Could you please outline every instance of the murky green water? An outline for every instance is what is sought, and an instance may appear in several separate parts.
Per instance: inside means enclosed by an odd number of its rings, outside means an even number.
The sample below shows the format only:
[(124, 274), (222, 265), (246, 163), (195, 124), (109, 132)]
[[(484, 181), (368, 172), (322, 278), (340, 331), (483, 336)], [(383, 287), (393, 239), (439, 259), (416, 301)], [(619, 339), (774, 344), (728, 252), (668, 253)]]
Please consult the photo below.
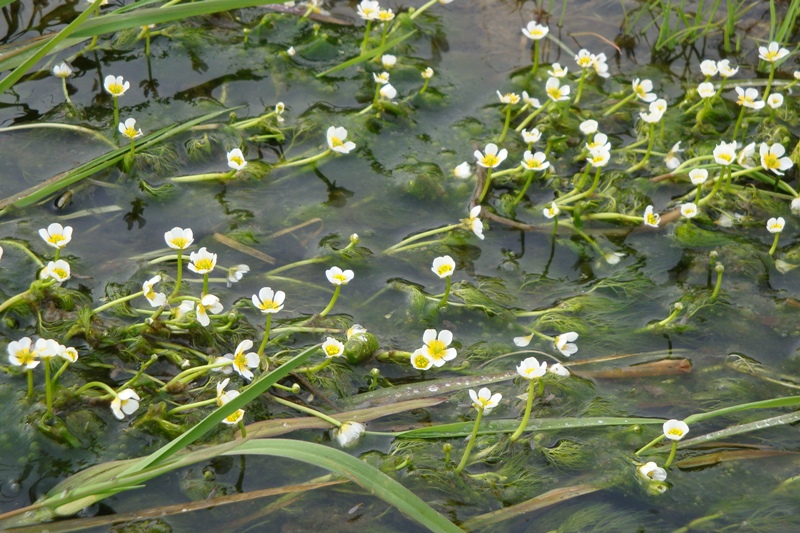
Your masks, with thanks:
[[(173, 138), (173, 153), (127, 173), (115, 165), (72, 188), (72, 203), (58, 210), (50, 199), (0, 217), (0, 234), (51, 258), (37, 231), (54, 220), (74, 227), (74, 238), (65, 251), (74, 275), (65, 286), (83, 293), (76, 305), (101, 304), (109, 284), (125, 284), (131, 293), (158, 271), (174, 277), (174, 263), (147, 264), (155, 249), (167, 254), (162, 234), (175, 226), (192, 227), (196, 244), (217, 252), (222, 266), (246, 263), (252, 270), (237, 285), (211, 285), (227, 310), (236, 305), (245, 317), (233, 336), (222, 335), (197, 348), (219, 356), (243, 338), (259, 338), (263, 320), (246, 302), (264, 285), (287, 292), (286, 306), (272, 327), (322, 311), (332, 292), (323, 272), (333, 264), (353, 269), (356, 278), (342, 290), (330, 327), (363, 324), (386, 349), (415, 350), (426, 328), (452, 330), (459, 358), (440, 369), (422, 373), (394, 361), (326, 369), (297, 398), (326, 413), (442, 393), (446, 381), (509, 372), (528, 354), (513, 343), (535, 320), (517, 314), (558, 307), (536, 326), (548, 336), (576, 330), (580, 350), (567, 361), (549, 342), (533, 339), (533, 355), (572, 364), (572, 379), (548, 378), (532, 418), (641, 417), (678, 418), (722, 407), (795, 394), (798, 387), (798, 270), (777, 271), (764, 221), (779, 214), (788, 220), (776, 256), (792, 266), (797, 259), (797, 220), (786, 201), (755, 193), (717, 204), (694, 223), (692, 235), (682, 221), (665, 223), (657, 230), (592, 221), (582, 228), (606, 251), (625, 255), (611, 266), (584, 240), (562, 228), (554, 238), (541, 208), (581, 170), (579, 122), (595, 117), (616, 149), (636, 140), (632, 108), (602, 119), (601, 114), (637, 77), (653, 79), (656, 93), (668, 100), (667, 133), (655, 146), (663, 152), (679, 139), (696, 154), (721, 140), (713, 128), (694, 128), (695, 117), (677, 106), (700, 80), (699, 61), (729, 57), (742, 71), (727, 86), (756, 77), (757, 47), (769, 38), (769, 4), (759, 3), (740, 18), (736, 32), (743, 51), (725, 55), (718, 30), (683, 47), (654, 50), (663, 14), (656, 5), (636, 21), (628, 47), (617, 51), (625, 12), (632, 17), (646, 5), (638, 2), (569, 2), (562, 28), (560, 4), (541, 14), (555, 39), (544, 42), (537, 81), (529, 80), (530, 42), (518, 31), (539, 12), (533, 2), (458, 1), (433, 8), (417, 20), (419, 34), (398, 48), (390, 79), (404, 100), (402, 115), (357, 115), (373, 98), (375, 65), (353, 67), (320, 79), (314, 75), (356, 54), (363, 30), (352, 2), (327, 2), (332, 16), (357, 24), (339, 26), (253, 8), (168, 26), (173, 35), (153, 37), (150, 58), (130, 36), (101, 39), (97, 49), (75, 58), (81, 44), (51, 56), (0, 100), (0, 127), (52, 122), (78, 125), (112, 136), (113, 107), (101, 84), (106, 74), (123, 75), (133, 86), (120, 100), (122, 118), (133, 116), (145, 134), (229, 106), (239, 118), (258, 116), (283, 101), (285, 142), (249, 139), (225, 125)], [(350, 452), (387, 472), (457, 524), (561, 488), (589, 485), (598, 490), (483, 528), (487, 531), (669, 531), (697, 521), (695, 530), (789, 531), (798, 527), (796, 474), (798, 445), (795, 426), (779, 425), (680, 451), (665, 494), (651, 496), (636, 479), (633, 453), (659, 434), (661, 426), (624, 425), (544, 430), (514, 445), (493, 434), (479, 436), (474, 453), (481, 459), (459, 476), (444, 466), (443, 444), (452, 444), (455, 463), (464, 448), (463, 438), (421, 440), (368, 435)], [(483, 208), (534, 227), (525, 231), (487, 220), (484, 241), (463, 230), (440, 243), (388, 256), (381, 251), (409, 236), (465, 219), (476, 179), (457, 180), (451, 169), (497, 138), (504, 118), (495, 93), (527, 90), (542, 98), (545, 72), (554, 61), (570, 68), (570, 84), (575, 91), (575, 61), (566, 48), (607, 54), (612, 78), (588, 80), (580, 108), (567, 106), (535, 123), (549, 136), (565, 136), (552, 149), (553, 174), (536, 182), (512, 214), (502, 194), (517, 191), (518, 184), (497, 182)], [(25, 399), (25, 377), (10, 371), (1, 376), (0, 513), (28, 505), (69, 475), (103, 461), (145, 455), (169, 440), (163, 428), (113, 417), (106, 404), (94, 405), (66, 393), (55, 407), (80, 444), (70, 448), (35, 429), (44, 405)], [(420, 526), (350, 483), (312, 491), (290, 502), (277, 496), (139, 522), (142, 531), (306, 531), (320, 527), (344, 531), (417, 531)], [(224, 457), (149, 481), (146, 489), (109, 498), (81, 513), (98, 517), (299, 483), (325, 475), (321, 469), (280, 459)], [(29, 129), (0, 132), (0, 197), (9, 196), (107, 152), (108, 147), (82, 132)], [(664, 215), (692, 186), (648, 179), (668, 171), (657, 155), (643, 173), (622, 175), (633, 160), (613, 156), (607, 172), (618, 175), (613, 195), (625, 211), (651, 204)], [(96, 379), (119, 386), (135, 372), (140, 360), (117, 346), (76, 336), (71, 341), (82, 359), (61, 378), (66, 388)], [(74, 18), (75, 3), (40, 6), (17, 2), (3, 8), (0, 45), (25, 40)], [(475, 419), (465, 387), (447, 395), (443, 404), (375, 420), (368, 429), (386, 432)], [(259, 176), (249, 180), (174, 184), (170, 194), (148, 195), (139, 184), (167, 185), (167, 177), (226, 171), (225, 151), (241, 145)], [(36, 315), (8, 312), (0, 333), (8, 341), (34, 335), (57, 337), (62, 319), (75, 320), (62, 302), (40, 309), (46, 328), (36, 329)], [(278, 159), (312, 155), (323, 149), (328, 126), (345, 126), (358, 149), (315, 166), (267, 171)], [(790, 153), (798, 143), (796, 90), (773, 123), (749, 125), (752, 141), (782, 142)], [(37, 266), (21, 252), (3, 243), (0, 288), (6, 298), (27, 289)], [(526, 384), (506, 379), (489, 386), (504, 398), (484, 421), (521, 418)], [(790, 408), (738, 413), (692, 425), (691, 437), (789, 412)], [(438, 314), (433, 308), (445, 285), (429, 271), (432, 259), (446, 253), (457, 262), (450, 305)], [(246, 423), (301, 415), (266, 400), (248, 408)], [(59, 81), (48, 69), (67, 58), (76, 72), (67, 80), (73, 107), (65, 105)], [(679, 373), (656, 367), (628, 375), (632, 364), (665, 360), (691, 360)], [(214, 234), (223, 234), (275, 259), (272, 264), (222, 244)], [(362, 256), (344, 260), (329, 249), (345, 247), (352, 232), (359, 234)], [(713, 250), (725, 268), (720, 297), (709, 301), (716, 277), (708, 256)], [(501, 170), (517, 163), (526, 147), (513, 131), (503, 145), (512, 153)], [(287, 436), (333, 446), (328, 431), (306, 429)], [(324, 340), (319, 334), (297, 334), (281, 343), (286, 351)], [(143, 414), (150, 403), (186, 401), (143, 389)], [(379, 369), (384, 397), (367, 397), (373, 367)], [(687, 310), (666, 327), (646, 327), (667, 317), (678, 300)], [(419, 96), (420, 72), (429, 65), (436, 71), (427, 93)], [(782, 66), (776, 80), (787, 83), (797, 66), (796, 53)], [(166, 381), (178, 369), (161, 360), (151, 374)], [(134, 318), (108, 313), (100, 327), (129, 324)], [(315, 257), (321, 260), (270, 276), (270, 270)], [(220, 427), (206, 441), (226, 442), (233, 431)], [(210, 151), (193, 158), (191, 147), (208, 138)], [(192, 289), (200, 293), (199, 276), (187, 273)], [(171, 341), (190, 344), (200, 338), (176, 335)], [(796, 187), (795, 167), (783, 179)], [(242, 38), (266, 14), (265, 24)], [(663, 465), (666, 451), (650, 457)], [(113, 527), (101, 519), (96, 532)]]

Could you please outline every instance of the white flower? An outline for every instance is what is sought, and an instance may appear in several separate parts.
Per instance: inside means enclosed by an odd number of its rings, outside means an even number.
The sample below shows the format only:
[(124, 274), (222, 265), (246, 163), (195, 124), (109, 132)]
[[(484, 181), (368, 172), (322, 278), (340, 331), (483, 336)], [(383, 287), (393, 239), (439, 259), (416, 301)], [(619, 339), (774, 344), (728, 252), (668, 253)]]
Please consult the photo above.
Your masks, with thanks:
[(548, 371), (559, 376), (566, 377), (570, 375), (569, 370), (560, 363), (556, 363), (548, 366)]
[(562, 67), (558, 62), (552, 64), (551, 70), (547, 71), (549, 75), (554, 77), (561, 78), (565, 77), (568, 73), (568, 67)]
[(469, 393), (471, 400), (472, 398), (473, 405), (477, 410), (482, 411), (487, 414), (498, 405), (503, 396), (499, 393), (491, 394), (491, 392), (488, 388), (484, 387), (479, 390), (478, 394), (470, 388)]
[(258, 367), (260, 363), (260, 359), (257, 353), (254, 352), (244, 353), (253, 347), (252, 340), (247, 339), (240, 342), (233, 354), (226, 354), (224, 357), (233, 361), (232, 369), (248, 381), (253, 379), (254, 375), (249, 369)]
[(35, 344), (35, 350), (39, 357), (47, 360), (59, 356), (62, 346), (56, 341), (52, 339), (39, 338)]
[(193, 311), (195, 307), (195, 302), (191, 300), (185, 300), (177, 307), (172, 310), (172, 314), (174, 319), (178, 320), (184, 317), (188, 313)]
[(166, 243), (170, 248), (178, 250), (184, 250), (193, 243), (193, 231), (189, 228), (185, 229), (178, 227), (176, 227), (165, 233), (165, 239)]
[(663, 112), (656, 110), (652, 110), (646, 113), (641, 111), (639, 114), (641, 119), (650, 124), (655, 124), (659, 122), (663, 116)]
[(575, 332), (567, 332), (556, 337), (554, 341), (554, 345), (564, 356), (569, 357), (578, 351), (578, 347), (573, 342), (580, 336)]
[(652, 92), (653, 88), (652, 81), (647, 79), (641, 80), (638, 78), (632, 81), (632, 89), (638, 98), (646, 102), (654, 102), (657, 98), (656, 94)]
[(39, 229), (39, 236), (50, 246), (59, 249), (63, 248), (71, 241), (73, 230), (71, 226), (62, 227), (60, 223), (52, 223), (46, 228)]
[(138, 395), (133, 389), (124, 389), (118, 393), (112, 401), (110, 406), (113, 413), (117, 419), (122, 420), (127, 415), (133, 414), (138, 409), (140, 397)]
[(785, 220), (783, 217), (773, 218), (775, 217), (769, 219), (766, 226), (768, 231), (773, 234), (782, 232), (784, 228), (785, 224)]
[(610, 158), (610, 152), (607, 150), (601, 147), (589, 151), (589, 153), (587, 157), (587, 161), (594, 167), (603, 167), (609, 162)]
[(520, 96), (514, 93), (507, 93), (503, 94), (498, 91), (497, 90), (497, 94), (499, 98), (501, 103), (508, 104), (517, 104), (520, 100)]
[(330, 126), (326, 132), (327, 140), (330, 149), (339, 153), (346, 154), (355, 149), (356, 145), (351, 141), (344, 141), (347, 137), (347, 130), (343, 127), (338, 127)]
[(424, 348), (418, 349), (413, 352), (410, 358), (410, 360), (412, 367), (418, 370), (428, 370), (433, 366), (433, 362), (432, 357), (428, 356)]
[(545, 90), (548, 96), (554, 101), (561, 101), (569, 99), (570, 87), (566, 85), (560, 85), (559, 78), (552, 77), (547, 80), (545, 87)]
[(546, 155), (542, 152), (537, 152), (533, 155), (530, 150), (526, 150), (523, 155), (523, 160), (521, 164), (525, 169), (537, 171), (543, 171), (549, 167), (550, 163), (546, 159)]
[(54, 66), (52, 69), (52, 74), (57, 77), (61, 78), (65, 78), (69, 77), (72, 73), (72, 69), (70, 67), (66, 62), (63, 62)]
[(656, 463), (651, 461), (639, 466), (637, 470), (639, 475), (646, 480), (665, 481), (668, 476), (665, 469), (658, 467)]
[(244, 275), (250, 271), (250, 267), (245, 264), (240, 264), (232, 266), (228, 270), (228, 275), (226, 279), (228, 287), (242, 279)]
[(681, 440), (689, 431), (689, 427), (685, 422), (674, 419), (671, 419), (663, 424), (663, 432), (666, 438), (674, 441)]
[(534, 335), (532, 334), (530, 334), (532, 335), (515, 337), (513, 340), (514, 344), (519, 347), (525, 347), (529, 345)]
[(709, 82), (703, 82), (698, 85), (697, 91), (701, 98), (708, 98), (713, 97), (716, 93), (713, 83)]
[(292, 46), (290, 46), (286, 51), (287, 54), (291, 57), (295, 56), (296, 55), (296, 51), (294, 47)]
[(767, 103), (772, 109), (776, 109), (782, 106), (784, 102), (784, 98), (782, 94), (778, 93), (771, 93), (767, 99)]
[(770, 63), (774, 63), (789, 55), (789, 50), (780, 46), (779, 42), (770, 42), (767, 47), (759, 46), (759, 58)]
[(729, 59), (722, 59), (717, 64), (718, 71), (721, 77), (727, 78), (731, 77), (737, 73), (740, 67), (731, 67)]
[(769, 146), (765, 143), (762, 143), (759, 149), (761, 164), (765, 170), (769, 170), (778, 175), (783, 175), (785, 171), (792, 167), (793, 163), (789, 157), (782, 157), (785, 153), (785, 149), (781, 144), (776, 143)]
[(389, 77), (390, 77), (389, 73), (384, 71), (385, 72), (379, 73), (381, 74), (373, 73), (373, 80), (378, 84), (387, 84), (389, 81)]
[(453, 171), (453, 175), (458, 178), (462, 179), (466, 179), (470, 177), (472, 173), (468, 162), (465, 161), (455, 167)]
[(534, 108), (538, 109), (542, 106), (538, 99), (531, 97), (527, 92), (523, 90), (521, 94), (522, 99), (525, 104)]
[(1, 260), (4, 252), (4, 251), (2, 247), (0, 245), (0, 258)]
[(243, 418), (245, 413), (244, 409), (240, 408), (229, 415), (222, 420), (222, 423), (228, 425), (235, 425), (239, 423)]
[(118, 128), (119, 132), (127, 137), (132, 140), (138, 137), (143, 135), (142, 129), (136, 129), (136, 120), (133, 118), (129, 118), (124, 121), (118, 124)]
[(532, 21), (527, 24), (526, 28), (522, 28), (522, 33), (527, 37), (532, 40), (540, 40), (546, 36), (550, 29), (547, 26), (538, 24), (534, 21)]
[(210, 318), (208, 315), (209, 311), (212, 314), (218, 314), (222, 312), (223, 307), (218, 297), (211, 294), (206, 294), (201, 298), (200, 302), (196, 302), (196, 308), (195, 310), (197, 321), (206, 328), (210, 323)]
[(436, 257), (432, 264), (432, 271), (441, 279), (452, 276), (455, 269), (455, 263), (451, 256), (446, 255), (444, 256)]
[(376, 0), (362, 0), (357, 8), (357, 14), (364, 20), (375, 20), (378, 18), (378, 14), (380, 10), (379, 2)]
[(239, 396), (239, 391), (235, 390), (226, 391), (224, 390), (230, 382), (230, 378), (226, 378), (216, 384), (216, 401), (218, 406), (221, 406), (227, 403), (233, 399)]
[(660, 216), (658, 213), (654, 213), (652, 205), (647, 205), (643, 218), (644, 224), (651, 227), (658, 227), (660, 220)]
[(603, 52), (594, 56), (594, 59), (592, 65), (597, 75), (603, 78), (607, 78), (610, 77), (609, 68), (606, 61), (607, 61), (606, 55)]
[(485, 154), (477, 150), (473, 153), (477, 160), (477, 164), (485, 168), (497, 168), (506, 158), (508, 153), (506, 149), (498, 150), (497, 144), (490, 143), (485, 146)]
[(235, 148), (227, 153), (227, 161), (230, 168), (238, 171), (244, 168), (247, 164), (247, 162), (244, 158), (242, 151), (238, 148)]
[(596, 133), (591, 141), (586, 143), (585, 146), (590, 152), (600, 149), (610, 152), (611, 148), (610, 142), (608, 142), (607, 135), (603, 133)]
[(434, 75), (434, 70), (430, 67), (428, 67), (420, 73), (422, 78), (427, 80), (431, 79)]
[(64, 260), (60, 259), (56, 261), (51, 261), (44, 267), (40, 273), (40, 279), (49, 278), (54, 280), (59, 284), (71, 278), (71, 274), (70, 265)]
[(39, 365), (41, 361), (38, 360), (38, 354), (34, 346), (32, 346), (32, 340), (28, 337), (24, 337), (17, 341), (13, 341), (8, 344), (7, 349), (9, 356), (9, 362), (15, 366), (22, 366), (26, 369), (32, 369)]
[(143, 294), (152, 307), (160, 307), (166, 303), (166, 294), (162, 292), (155, 293), (154, 285), (162, 280), (160, 275), (156, 275), (156, 276), (144, 282), (142, 288)]
[(800, 197), (797, 197), (792, 200), (791, 205), (791, 211), (796, 214), (800, 214)]
[(680, 209), (681, 215), (685, 217), (690, 219), (695, 217), (698, 213), (697, 206), (693, 203), (689, 202), (681, 205)]
[(326, 357), (328, 358), (341, 357), (344, 353), (344, 344), (332, 337), (327, 337), (325, 342), (323, 343), (321, 347)]
[(736, 159), (736, 141), (729, 143), (722, 141), (713, 149), (713, 155), (716, 163), (723, 166), (730, 166)]
[(285, 294), (283, 291), (274, 291), (269, 287), (264, 287), (260, 289), (258, 294), (253, 294), (252, 299), (253, 305), (264, 314), (269, 314), (276, 313), (282, 310), (284, 306)]
[(560, 212), (560, 210), (555, 202), (551, 202), (549, 205), (543, 208), (543, 214), (546, 218), (551, 219), (557, 216)]
[(389, 22), (393, 20), (395, 16), (392, 9), (382, 9), (378, 11), (377, 19), (383, 23)]
[(742, 166), (746, 168), (752, 168), (756, 164), (754, 160), (755, 148), (755, 142), (751, 142), (739, 151), (737, 158), (737, 163)]
[(215, 266), (217, 259), (217, 254), (208, 252), (206, 248), (202, 247), (196, 252), (192, 252), (190, 255), (190, 264), (188, 265), (188, 269), (198, 274), (206, 274), (212, 272)]
[(611, 252), (604, 255), (604, 260), (610, 265), (615, 265), (619, 263), (621, 259), (625, 257), (625, 254), (620, 252)]
[(60, 346), (59, 356), (71, 363), (77, 362), (79, 356), (76, 348), (72, 347), (68, 347), (61, 345)]
[(350, 269), (342, 271), (342, 269), (336, 266), (335, 266), (325, 271), (328, 281), (334, 285), (345, 285), (349, 283), (354, 277), (354, 272)]
[(484, 239), (483, 230), (483, 223), (479, 217), (481, 210), (481, 206), (477, 205), (471, 209), (469, 218), (461, 220), (466, 224), (467, 228), (471, 230), (474, 234), (482, 240)]
[(598, 121), (590, 119), (582, 122), (579, 127), (580, 131), (585, 135), (590, 135), (598, 131)]
[(385, 54), (381, 56), (381, 61), (383, 68), (387, 69), (391, 69), (395, 65), (397, 60), (396, 56), (389, 54)]
[[(423, 335), (423, 340), (424, 346), (417, 351), (421, 351), (430, 358), (434, 366), (440, 367), (457, 356), (457, 349), (447, 347), (452, 343), (453, 335), (449, 330), (442, 330), (437, 334), (436, 329), (426, 329)], [(412, 353), (412, 359), (414, 358)]]
[(104, 78), (104, 87), (107, 92), (116, 97), (123, 95), (130, 87), (130, 83), (124, 80), (122, 76), (117, 76), (109, 75)]
[(756, 100), (759, 94), (757, 89), (753, 88), (749, 88), (745, 90), (736, 85), (735, 90), (738, 95), (737, 104), (754, 109), (759, 110), (765, 106), (765, 102), (762, 100)]
[(275, 106), (274, 111), (276, 115), (276, 118), (278, 122), (284, 122), (284, 118), (282, 116), (285, 110), (285, 104), (282, 102), (278, 102)]
[(521, 130), (521, 135), (525, 143), (529, 144), (533, 144), (537, 142), (541, 139), (542, 133), (536, 128), (534, 128), (529, 131), (525, 129)]
[(708, 171), (705, 169), (700, 169), (696, 168), (691, 170), (688, 174), (692, 184), (695, 185), (701, 185), (707, 181), (708, 177)]
[(386, 83), (380, 88), (379, 92), (380, 98), (391, 101), (397, 96), (397, 91), (390, 83)]
[(676, 142), (670, 150), (665, 157), (665, 163), (668, 169), (672, 170), (677, 169), (681, 162), (677, 155), (677, 154), (686, 151), (680, 148), (681, 141)]
[(366, 425), (353, 421), (348, 421), (341, 424), (342, 425), (334, 430), (334, 437), (337, 441), (340, 447), (345, 448), (354, 445), (366, 431)]
[(574, 58), (579, 67), (584, 68), (591, 68), (594, 61), (594, 55), (585, 49), (581, 49), (578, 53)]
[(546, 373), (547, 367), (547, 363), (542, 360), (541, 365), (535, 357), (530, 357), (523, 360), (516, 368), (519, 375), (524, 378), (529, 380), (541, 377)]
[(712, 60), (705, 60), (700, 63), (700, 69), (703, 75), (710, 77), (716, 75), (718, 71), (717, 63)]

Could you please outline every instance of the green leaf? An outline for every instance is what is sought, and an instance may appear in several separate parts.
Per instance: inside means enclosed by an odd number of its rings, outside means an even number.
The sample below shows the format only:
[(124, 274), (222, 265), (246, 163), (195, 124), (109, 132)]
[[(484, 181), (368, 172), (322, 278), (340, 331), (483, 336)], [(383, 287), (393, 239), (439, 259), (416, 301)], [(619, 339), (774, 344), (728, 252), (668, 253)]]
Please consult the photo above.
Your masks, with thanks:
[[(564, 429), (613, 426), (663, 424), (666, 420), (653, 418), (599, 417), (587, 417), (583, 418), (541, 418), (529, 421), (526, 427), (526, 431), (551, 431)], [(430, 439), (464, 437), (471, 434), (474, 422), (461, 422), (428, 427), (397, 433), (396, 438), (415, 438)], [(480, 427), (479, 434), (511, 433), (516, 430), (520, 422), (516, 419), (486, 420)]]
[(380, 54), (401, 43), (414, 34), (417, 30), (413, 30), (396, 38), (379, 47), (367, 51), (336, 66), (321, 73), (317, 74), (317, 77), (321, 77), (354, 65), (370, 60)]
[(309, 442), (283, 439), (271, 439), (267, 440), (252, 440), (243, 443), (235, 449), (225, 453), (225, 455), (248, 454), (274, 456), (298, 460), (324, 468), (350, 479), (386, 502), (394, 506), (409, 518), (418, 522), (433, 532), (452, 533), (462, 533), (460, 529), (401, 484), (367, 463), (340, 450)]

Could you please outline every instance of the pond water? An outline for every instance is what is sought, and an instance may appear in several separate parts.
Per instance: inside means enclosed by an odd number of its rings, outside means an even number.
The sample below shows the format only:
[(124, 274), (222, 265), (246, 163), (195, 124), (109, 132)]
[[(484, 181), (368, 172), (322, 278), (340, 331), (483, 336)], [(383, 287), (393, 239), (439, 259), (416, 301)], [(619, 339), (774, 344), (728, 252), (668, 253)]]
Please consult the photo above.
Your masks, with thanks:
[[(736, 4), (734, 29), (725, 47), (726, 5), (704, 2), (454, 0), (408, 20), (409, 2), (385, 5), (401, 15), (388, 40), (417, 31), (388, 50), (398, 58), (388, 71), (399, 96), (370, 110), (382, 65), (370, 60), (318, 77), (358, 53), (365, 31), (354, 2), (326, 1), (328, 15), (260, 6), (159, 24), (152, 31), (148, 56), (139, 27), (103, 34), (91, 50), (88, 37), (55, 49), (0, 98), (0, 199), (1, 285), (4, 301), (28, 289), (41, 265), (55, 258), (38, 231), (56, 221), (75, 230), (60, 256), (71, 264), (72, 278), (4, 311), (0, 332), (4, 345), (23, 337), (50, 338), (76, 348), (81, 357), (60, 376), (53, 413), (69, 437), (54, 436), (54, 419), (47, 420), (44, 373), (34, 368), (34, 395), (27, 397), (26, 373), (10, 362), (1, 376), (0, 514), (30, 505), (71, 475), (93, 465), (150, 454), (209, 413), (220, 374), (206, 371), (169, 393), (160, 386), (185, 369), (233, 351), (243, 339), (262, 340), (265, 318), (249, 301), (264, 286), (286, 292), (285, 307), (272, 317), (273, 334), (265, 352), (274, 365), (331, 336), (344, 342), (346, 328), (359, 323), (378, 339), (378, 355), (356, 364), (336, 362), (314, 371), (325, 357), (316, 351), (305, 368), (280, 382), (301, 392), (275, 389), (247, 405), (244, 421), (252, 435), (260, 422), (308, 416), (284, 404), (287, 400), (328, 414), (441, 397), (367, 422), (368, 433), (346, 451), (399, 481), (456, 525), (484, 531), (787, 531), (799, 528), (795, 402), (741, 411), (694, 422), (663, 484), (636, 475), (639, 463), (668, 461), (669, 444), (634, 454), (661, 434), (661, 422), (758, 401), (793, 397), (800, 387), (798, 218), (790, 207), (799, 176), (797, 60), (797, 24), (790, 24), (780, 40), (793, 54), (777, 65), (771, 89), (785, 98), (779, 108), (745, 109), (742, 123), (734, 85), (764, 91), (771, 70), (758, 54), (797, 7), (779, 2), (771, 25), (770, 2)], [(331, 479), (322, 468), (284, 458), (218, 455), (146, 482), (146, 488), (113, 495), (48, 525), (13, 524), (25, 531), (307, 531), (319, 526), (342, 531), (422, 531), (426, 528), (353, 483), (220, 503), (212, 499)], [(81, 312), (136, 292), (157, 273), (170, 291), (176, 276), (175, 251), (165, 247), (164, 233), (177, 226), (194, 230), (193, 252), (204, 246), (219, 256), (209, 287), (224, 307), (208, 329), (197, 324), (145, 325), (154, 310), (143, 297), (81, 319)], [(103, 87), (107, 75), (123, 76), (132, 86), (118, 98), (120, 119), (134, 118), (144, 137), (210, 113), (220, 115), (136, 152), (135, 162), (121, 160), (33, 202), (12, 205), (20, 193), (107, 154), (117, 143), (113, 100)], [(83, 2), (5, 4), (0, 29), (0, 61), (25, 41), (63, 28), (86, 8)], [(736, 135), (741, 145), (756, 142), (754, 165), (733, 165), (734, 173), (759, 166), (759, 143), (781, 144), (795, 163), (785, 174), (741, 172), (726, 186), (711, 151)], [(507, 108), (497, 95), (525, 91), (545, 104), (548, 72), (557, 62), (568, 69), (569, 101), (550, 103), (529, 122), (543, 137), (530, 147), (515, 130), (533, 109), (513, 104), (509, 132), (500, 143)], [(515, 366), (528, 356), (570, 368), (570, 377), (545, 374), (527, 432), (513, 444), (508, 439), (525, 412), (528, 381), (516, 376)], [(579, 125), (591, 118), (608, 137), (612, 150), (595, 193), (566, 202), (575, 183), (595, 178)], [(407, 355), (421, 346), (425, 329), (452, 331), (457, 358), (427, 371), (412, 369)], [(142, 399), (137, 412), (118, 421), (102, 391), (78, 391), (93, 380), (121, 389), (154, 352), (159, 358), (131, 385)], [(727, 59), (740, 70), (707, 106), (697, 94), (701, 61)], [(485, 414), (467, 468), (455, 473), (476, 415), (468, 391), (484, 386), (502, 394), (500, 405)], [(629, 94), (633, 79), (650, 79), (669, 108), (652, 130), (639, 116), (649, 107), (635, 99), (606, 114)], [(321, 154), (329, 126), (345, 127), (356, 149), (304, 165), (281, 164)], [(698, 216), (689, 222), (677, 210), (696, 196), (686, 172), (701, 166), (722, 185), (706, 184)], [(528, 174), (511, 174), (528, 149), (545, 152), (550, 166), (520, 195)], [(574, 102), (582, 72), (573, 57), (582, 49), (608, 56), (609, 78), (588, 68), (579, 103)], [(475, 163), (490, 142), (510, 152), (479, 201), (488, 172)], [(337, 448), (327, 424), (271, 434)], [(456, 263), (447, 305), (438, 306), (447, 285), (430, 270), (434, 258), (448, 254)], [(519, 31), (533, 19), (550, 27), (533, 74), (533, 43)], [(217, 426), (195, 445), (217, 445), (239, 437), (236, 426)], [(354, 280), (336, 290), (324, 273), (334, 265), (354, 271)], [(184, 270), (182, 295), (200, 296), (203, 276)], [(578, 351), (567, 358), (551, 338), (576, 331)], [(65, 59), (72, 66), (67, 101), (52, 68)], [(226, 152), (241, 147), (248, 166), (228, 177)], [(679, 160), (699, 159), (671, 175), (664, 156), (680, 141)], [(484, 240), (464, 226), (473, 205), (481, 205)], [(226, 285), (224, 268), (242, 264), (251, 268), (240, 281)], [(772, 216), (786, 219), (776, 249), (766, 223)], [(656, 229), (641, 223), (648, 205), (663, 218)], [(554, 200), (562, 207), (557, 227), (542, 211)], [(162, 411), (206, 399), (209, 405), (164, 416)], [(286, 110), (244, 128), (241, 121), (269, 114), (280, 101)], [(400, 432), (462, 422), (437, 434)], [(457, 178), (452, 169), (466, 160), (471, 176)], [(375, 23), (368, 49), (380, 46), (380, 25)], [(248, 381), (232, 373), (231, 387), (243, 390)], [(100, 15), (112, 14), (126, 4), (111, 2)], [(732, 427), (716, 439), (688, 440)], [(318, 315), (336, 293), (336, 304), (327, 316)], [(218, 173), (204, 182), (179, 178)], [(427, 66), (435, 72), (421, 93)]]

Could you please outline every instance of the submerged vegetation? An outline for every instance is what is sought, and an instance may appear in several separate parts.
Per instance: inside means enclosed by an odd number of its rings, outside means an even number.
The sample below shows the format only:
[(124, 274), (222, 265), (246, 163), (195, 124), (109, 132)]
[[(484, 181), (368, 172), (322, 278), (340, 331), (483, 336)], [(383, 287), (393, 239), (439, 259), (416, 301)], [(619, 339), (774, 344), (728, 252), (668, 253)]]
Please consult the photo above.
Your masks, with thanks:
[[(90, 529), (170, 531), (174, 520), (202, 520), (206, 528), (306, 530), (340, 520), (340, 528), (518, 531), (728, 530), (737, 526), (782, 532), (798, 528), (795, 462), (800, 445), (791, 425), (800, 420), (797, 308), (800, 133), (797, 2), (528, 2), (433, 0), (413, 7), (376, 1), (286, 3), (250, 0), (146, 1), (111, 7), (98, 0), (53, 16), (59, 29), (31, 39), (22, 28), (32, 4), (0, 2), (10, 25), (0, 48), (4, 171), (21, 179), (1, 184), (0, 330), (8, 356), (2, 379), (4, 484), (0, 525), (14, 531)], [(586, 32), (593, 16), (569, 18), (577, 10), (614, 19)]]

